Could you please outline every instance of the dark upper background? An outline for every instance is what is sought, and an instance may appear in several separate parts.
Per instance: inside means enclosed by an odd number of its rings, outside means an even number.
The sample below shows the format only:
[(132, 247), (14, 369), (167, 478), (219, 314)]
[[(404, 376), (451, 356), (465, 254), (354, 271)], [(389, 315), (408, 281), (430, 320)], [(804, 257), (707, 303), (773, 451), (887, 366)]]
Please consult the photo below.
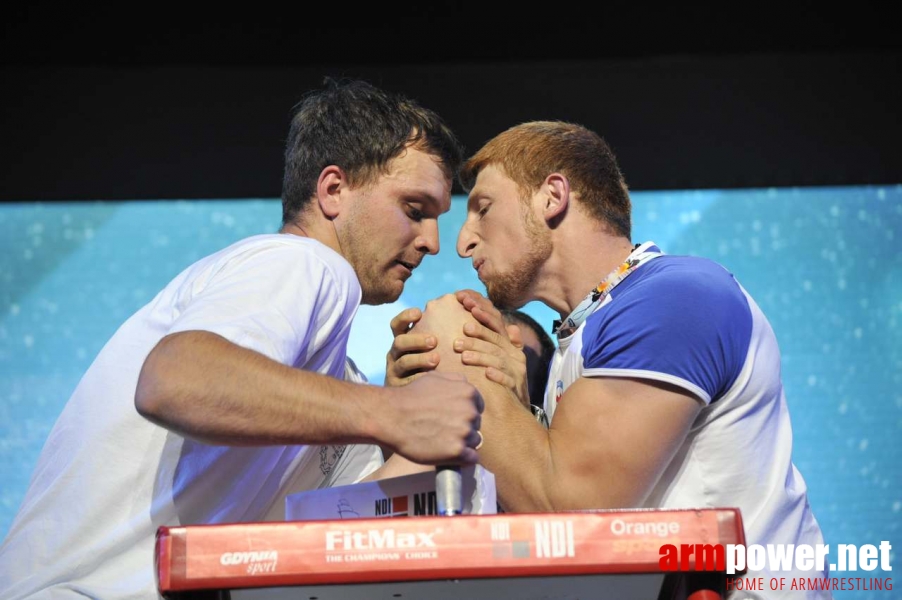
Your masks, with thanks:
[(202, 8), (141, 4), (109, 9), (34, 4), (5, 8), (0, 43), (0, 201), (119, 199), (278, 197), (281, 188), (282, 150), (292, 107), (307, 90), (320, 86), (325, 75), (357, 77), (415, 98), (442, 114), (470, 151), (512, 124), (533, 119), (562, 119), (581, 123), (601, 133), (612, 146), (633, 189), (718, 188), (902, 183), (900, 63), (902, 42), (895, 15), (876, 4), (857, 2), (826, 8), (822, 2), (742, 3), (742, 7), (553, 2), (507, 12), (488, 2), (422, 2), (394, 10), (383, 5), (354, 8), (347, 4), (280, 10), (250, 4)]

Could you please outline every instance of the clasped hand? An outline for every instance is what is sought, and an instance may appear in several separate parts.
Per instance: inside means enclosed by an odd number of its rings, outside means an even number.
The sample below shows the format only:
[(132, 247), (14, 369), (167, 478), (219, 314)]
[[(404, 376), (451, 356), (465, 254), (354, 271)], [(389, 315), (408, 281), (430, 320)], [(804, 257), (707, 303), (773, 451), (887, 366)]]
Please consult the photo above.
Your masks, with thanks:
[(530, 406), (527, 384), (526, 361), (519, 326), (506, 324), (499, 310), (486, 298), (474, 290), (466, 289), (427, 302), (426, 313), (438, 318), (457, 318), (461, 307), (473, 318), (463, 320), (459, 330), (454, 330), (454, 339), (444, 339), (429, 330), (430, 324), (423, 321), (424, 327), (415, 327), (424, 318), (424, 313), (416, 308), (405, 309), (390, 322), (394, 340), (386, 358), (386, 386), (406, 385), (422, 374), (436, 369), (442, 361), (442, 353), (448, 359), (450, 353), (439, 344), (449, 344), (464, 366), (483, 367), (486, 379), (504, 387), (525, 407)]

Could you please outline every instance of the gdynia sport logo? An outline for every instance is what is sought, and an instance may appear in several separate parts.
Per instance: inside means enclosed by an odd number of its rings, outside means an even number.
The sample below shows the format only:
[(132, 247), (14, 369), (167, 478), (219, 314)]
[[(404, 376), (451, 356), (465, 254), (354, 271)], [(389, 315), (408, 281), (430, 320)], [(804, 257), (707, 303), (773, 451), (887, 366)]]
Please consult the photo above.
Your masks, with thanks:
[[(837, 544), (834, 555), (829, 544), (808, 545), (776, 544), (759, 545), (715, 544), (665, 544), (660, 547), (660, 567), (662, 571), (717, 571), (736, 576), (727, 578), (727, 590), (767, 591), (794, 590), (893, 590), (890, 561), (892, 546), (885, 540), (876, 545)], [(859, 576), (845, 576), (854, 573)]]

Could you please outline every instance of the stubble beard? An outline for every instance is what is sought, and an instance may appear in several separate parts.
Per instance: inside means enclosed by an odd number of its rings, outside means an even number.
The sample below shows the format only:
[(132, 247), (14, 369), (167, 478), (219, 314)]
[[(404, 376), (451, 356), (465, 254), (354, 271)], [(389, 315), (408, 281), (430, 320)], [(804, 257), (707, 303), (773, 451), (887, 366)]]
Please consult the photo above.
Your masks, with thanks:
[(394, 302), (400, 297), (404, 287), (404, 282), (394, 278), (372, 253), (354, 244), (354, 250), (349, 253), (354, 259), (349, 261), (357, 274), (362, 293), (361, 304), (368, 305), (379, 305)]
[(374, 274), (367, 282), (361, 281), (361, 285), (362, 295), (361, 304), (368, 305), (379, 305), (393, 302), (398, 299), (403, 291), (403, 282), (399, 290), (390, 285), (391, 281), (384, 275), (380, 278)]
[(522, 212), (524, 228), (531, 243), (523, 252), (519, 259), (508, 271), (494, 275), (491, 280), (485, 282), (488, 297), (495, 306), (502, 309), (517, 309), (526, 304), (531, 299), (526, 295), (536, 279), (541, 268), (551, 254), (552, 246), (549, 232), (542, 228), (531, 213), (525, 210)]
[(351, 222), (347, 228), (348, 234), (339, 240), (343, 255), (351, 265), (357, 277), (361, 290), (361, 304), (368, 305), (379, 305), (393, 302), (398, 299), (403, 291), (404, 282), (393, 280), (387, 271), (393, 264), (387, 266), (379, 264), (377, 256), (379, 250), (366, 247), (366, 242), (371, 237), (365, 221), (366, 215), (356, 212), (351, 215)]

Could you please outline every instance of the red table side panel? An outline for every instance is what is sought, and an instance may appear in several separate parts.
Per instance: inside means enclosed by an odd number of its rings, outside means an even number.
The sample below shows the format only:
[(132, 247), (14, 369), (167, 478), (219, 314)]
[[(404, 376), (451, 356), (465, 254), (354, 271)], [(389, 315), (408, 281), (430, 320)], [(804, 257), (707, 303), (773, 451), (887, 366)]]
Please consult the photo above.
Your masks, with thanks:
[(159, 588), (163, 593), (181, 590), (420, 580), (614, 573), (658, 573), (662, 544), (741, 544), (745, 542), (740, 513), (735, 509), (678, 510), (587, 511), (540, 514), (513, 514), (395, 519), (365, 519), (161, 527), (157, 537), (156, 559)]

